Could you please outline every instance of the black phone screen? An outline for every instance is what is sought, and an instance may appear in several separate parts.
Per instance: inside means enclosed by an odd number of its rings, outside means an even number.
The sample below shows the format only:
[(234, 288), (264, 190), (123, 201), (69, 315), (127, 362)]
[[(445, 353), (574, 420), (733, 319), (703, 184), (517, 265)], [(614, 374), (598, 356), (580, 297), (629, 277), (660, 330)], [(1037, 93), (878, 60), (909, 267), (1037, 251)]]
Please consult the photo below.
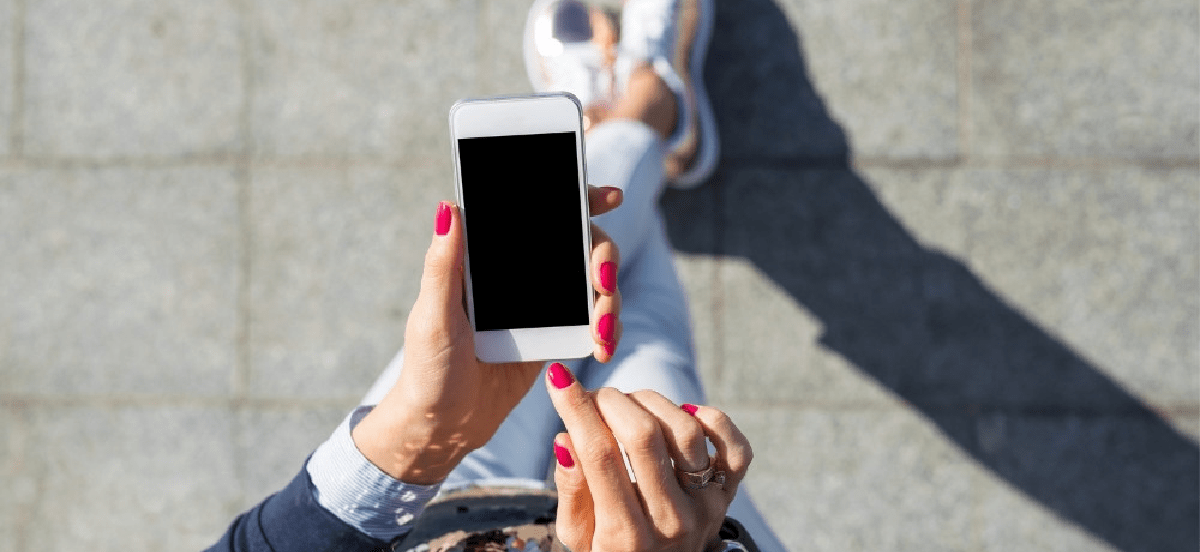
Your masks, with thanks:
[(576, 134), (572, 132), (543, 134), (466, 138), (458, 140), (462, 201), (466, 229), (476, 331), (588, 325), (590, 302), (586, 289), (587, 277), (580, 206), (582, 199), (577, 166)]

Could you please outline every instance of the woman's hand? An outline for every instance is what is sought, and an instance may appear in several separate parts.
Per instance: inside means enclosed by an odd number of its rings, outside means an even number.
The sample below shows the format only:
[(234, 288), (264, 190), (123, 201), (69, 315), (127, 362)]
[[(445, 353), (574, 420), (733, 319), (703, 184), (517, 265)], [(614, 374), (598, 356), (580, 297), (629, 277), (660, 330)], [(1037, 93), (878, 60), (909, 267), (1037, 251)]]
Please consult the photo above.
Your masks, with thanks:
[[(544, 364), (540, 362), (485, 364), (476, 358), (472, 329), (465, 311), (463, 274), (464, 240), (460, 213), (457, 207), (445, 201), (438, 206), (432, 243), (427, 251), (419, 296), (409, 315), (405, 337), (404, 364), (398, 381), (375, 409), (354, 429), (353, 438), (363, 455), (388, 474), (409, 484), (432, 484), (443, 480), (467, 453), (485, 444), (534, 383)], [(618, 253), (611, 239), (593, 223), (590, 278), (596, 291), (593, 321), (596, 359), (606, 363), (611, 358), (620, 334), (620, 297), (616, 284)], [(617, 207), (622, 200), (621, 190), (614, 188), (588, 188), (591, 215), (600, 215)]]
[[(752, 450), (746, 438), (723, 412), (712, 407), (678, 406), (654, 391), (640, 391), (627, 395), (609, 387), (589, 394), (562, 365), (555, 363), (548, 369), (548, 391), (569, 433), (558, 434), (554, 445), (559, 464), (555, 473), (558, 495), (557, 533), (567, 547), (575, 552), (668, 550), (684, 552), (700, 552), (716, 544), (720, 526), (752, 459)], [(714, 480), (702, 488), (687, 488), (679, 482), (680, 472), (703, 472), (710, 467), (725, 475), (723, 484)], [(623, 447), (636, 481), (631, 482), (619, 444)], [(710, 458), (707, 444), (709, 439), (716, 448), (716, 456)]]

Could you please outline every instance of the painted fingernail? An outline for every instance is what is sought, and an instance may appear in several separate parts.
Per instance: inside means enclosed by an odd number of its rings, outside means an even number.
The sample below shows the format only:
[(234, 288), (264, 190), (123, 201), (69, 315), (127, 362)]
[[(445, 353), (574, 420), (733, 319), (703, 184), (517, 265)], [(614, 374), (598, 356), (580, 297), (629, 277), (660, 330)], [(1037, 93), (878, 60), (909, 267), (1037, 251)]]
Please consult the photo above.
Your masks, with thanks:
[(601, 264), (600, 269), (600, 282), (605, 291), (612, 292), (616, 291), (616, 280), (617, 276), (616, 263), (608, 261)]
[(603, 349), (607, 357), (611, 359), (614, 355), (615, 348), (615, 344), (610, 343), (602, 346)]
[(680, 408), (690, 415), (695, 416), (697, 411), (699, 407), (695, 405), (691, 404), (683, 404)]
[(564, 468), (570, 468), (576, 464), (570, 454), (569, 450), (555, 442), (554, 445), (554, 453), (559, 464)]
[(613, 340), (615, 331), (615, 316), (610, 313), (604, 315), (599, 319), (598, 326), (598, 333), (601, 340), (606, 342), (610, 342)]
[(563, 389), (569, 386), (574, 382), (574, 378), (563, 364), (556, 362), (550, 365), (548, 369), (548, 375), (553, 386), (558, 389)]
[(452, 217), (450, 203), (443, 201), (439, 203), (435, 221), (435, 231), (438, 236), (444, 236), (449, 233)]

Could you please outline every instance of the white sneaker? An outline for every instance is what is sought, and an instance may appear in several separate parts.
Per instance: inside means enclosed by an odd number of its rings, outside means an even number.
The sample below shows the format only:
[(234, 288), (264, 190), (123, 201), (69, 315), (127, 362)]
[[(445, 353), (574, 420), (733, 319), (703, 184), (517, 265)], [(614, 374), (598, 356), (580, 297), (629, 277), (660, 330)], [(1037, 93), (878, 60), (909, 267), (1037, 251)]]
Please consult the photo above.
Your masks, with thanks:
[(702, 71), (713, 28), (713, 0), (626, 0), (619, 14), (619, 26), (614, 12), (577, 0), (536, 0), (530, 10), (524, 34), (525, 65), (533, 88), (538, 92), (563, 91), (574, 93), (585, 108), (608, 107), (625, 87), (634, 68), (644, 63), (649, 65), (676, 95), (679, 114), (674, 133), (666, 142), (665, 173), (671, 187), (683, 189), (695, 187), (712, 175), (720, 152), (714, 116), (703, 83)]
[(679, 116), (674, 134), (667, 140), (666, 174), (672, 186), (681, 189), (693, 188), (704, 182), (714, 171), (719, 153), (719, 144), (714, 115), (703, 82), (703, 67), (714, 24), (714, 6), (712, 0), (626, 0), (621, 20), (617, 67), (618, 82), (623, 85), (633, 67), (641, 63), (648, 63), (677, 96)]
[(538, 92), (563, 91), (573, 93), (585, 108), (610, 105), (614, 100), (618, 91), (614, 69), (616, 58), (616, 23), (609, 13), (577, 0), (537, 0), (530, 9), (524, 34), (524, 52), (526, 69), (533, 88)]

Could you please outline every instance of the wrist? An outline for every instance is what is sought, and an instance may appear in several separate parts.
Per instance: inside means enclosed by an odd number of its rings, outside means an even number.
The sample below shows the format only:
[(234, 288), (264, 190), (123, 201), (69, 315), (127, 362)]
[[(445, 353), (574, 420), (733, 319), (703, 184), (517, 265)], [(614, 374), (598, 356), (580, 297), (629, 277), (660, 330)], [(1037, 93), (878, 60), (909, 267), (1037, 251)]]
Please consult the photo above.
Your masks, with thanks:
[(431, 485), (442, 482), (471, 449), (463, 440), (453, 435), (441, 435), (435, 426), (422, 417), (403, 417), (392, 420), (387, 419), (376, 410), (367, 415), (351, 433), (354, 444), (365, 457), (382, 471), (398, 481), (419, 485)]

